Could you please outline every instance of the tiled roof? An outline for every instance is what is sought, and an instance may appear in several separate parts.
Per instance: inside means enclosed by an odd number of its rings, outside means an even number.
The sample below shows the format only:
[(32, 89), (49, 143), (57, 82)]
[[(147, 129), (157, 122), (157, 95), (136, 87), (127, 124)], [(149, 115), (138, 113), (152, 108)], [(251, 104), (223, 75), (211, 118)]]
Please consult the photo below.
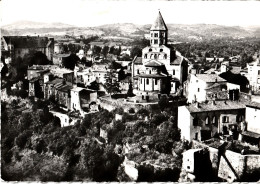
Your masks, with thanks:
[(250, 103), (246, 104), (246, 106), (255, 108), (260, 109), (260, 103), (254, 102), (248, 102)]
[(70, 54), (53, 54), (53, 57), (66, 57), (70, 56)]
[(255, 138), (259, 139), (260, 138), (260, 134), (253, 132), (248, 131), (244, 131), (243, 133), (242, 131), (242, 135), (244, 135)]
[(159, 10), (158, 15), (155, 21), (150, 30), (168, 30), (166, 25), (160, 12)]
[(199, 79), (204, 81), (207, 82), (211, 83), (214, 82), (226, 82), (226, 80), (220, 77), (216, 74), (196, 74), (195, 76)]
[(73, 87), (73, 86), (66, 84), (64, 85), (63, 85), (57, 88), (57, 90), (65, 92), (67, 92), (67, 91), (72, 89)]
[(49, 37), (28, 36), (4, 36), (5, 41), (6, 39), (7, 44), (13, 44), (15, 48), (44, 48), (49, 47), (49, 45), (53, 42), (47, 38)]
[(142, 57), (136, 57), (135, 61), (133, 62), (136, 64), (142, 64)]
[(236, 101), (215, 101), (214, 105), (212, 102), (213, 101), (205, 102), (206, 103), (199, 103), (199, 107), (196, 106), (196, 103), (191, 104), (187, 106), (186, 106), (190, 113), (198, 112), (206, 112), (211, 111), (228, 110), (241, 109), (245, 109), (246, 105), (243, 103)]
[(166, 75), (158, 74), (141, 74), (136, 77), (149, 78), (159, 78), (168, 77)]
[(182, 61), (183, 58), (182, 57), (178, 57), (173, 61), (170, 63), (173, 65), (180, 65)]
[(55, 79), (51, 81), (45, 82), (48, 84), (56, 84), (64, 82), (63, 81), (63, 79), (58, 78), (56, 79)]
[(163, 64), (157, 61), (152, 60), (148, 61), (146, 64), (145, 62), (145, 66), (152, 67), (162, 66)]

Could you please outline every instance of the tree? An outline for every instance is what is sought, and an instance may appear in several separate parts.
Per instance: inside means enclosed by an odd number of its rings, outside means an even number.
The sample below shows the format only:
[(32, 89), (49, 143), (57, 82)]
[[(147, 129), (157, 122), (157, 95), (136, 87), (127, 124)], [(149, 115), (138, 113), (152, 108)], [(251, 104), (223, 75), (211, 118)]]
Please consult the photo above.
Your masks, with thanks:
[(140, 57), (142, 56), (142, 49), (138, 46), (136, 46), (132, 48), (131, 53), (131, 57), (134, 58), (135, 56)]
[(74, 70), (76, 63), (80, 60), (78, 56), (75, 54), (70, 54), (70, 56), (63, 59), (65, 60), (62, 60), (63, 65), (66, 69), (67, 68), (71, 70)]
[(130, 81), (129, 87), (127, 92), (127, 96), (131, 97), (134, 96), (132, 84)]
[(117, 81), (115, 72), (112, 69), (108, 74), (106, 82), (104, 85), (105, 88), (110, 95), (113, 94), (115, 94), (121, 92), (118, 81)]
[(159, 101), (158, 104), (162, 112), (166, 107), (170, 106), (169, 105), (169, 101), (167, 97), (166, 96), (162, 96)]
[(109, 49), (109, 47), (108, 46), (104, 46), (102, 50), (102, 54), (104, 55), (105, 58), (107, 56)]

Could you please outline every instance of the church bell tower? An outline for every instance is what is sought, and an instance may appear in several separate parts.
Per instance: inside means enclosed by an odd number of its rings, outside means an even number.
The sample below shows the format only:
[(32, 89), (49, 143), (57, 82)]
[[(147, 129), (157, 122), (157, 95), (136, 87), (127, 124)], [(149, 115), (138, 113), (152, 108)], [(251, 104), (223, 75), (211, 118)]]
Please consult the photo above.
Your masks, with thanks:
[(156, 19), (150, 30), (150, 45), (153, 46), (167, 45), (168, 35), (168, 29), (164, 21), (160, 12), (160, 10)]

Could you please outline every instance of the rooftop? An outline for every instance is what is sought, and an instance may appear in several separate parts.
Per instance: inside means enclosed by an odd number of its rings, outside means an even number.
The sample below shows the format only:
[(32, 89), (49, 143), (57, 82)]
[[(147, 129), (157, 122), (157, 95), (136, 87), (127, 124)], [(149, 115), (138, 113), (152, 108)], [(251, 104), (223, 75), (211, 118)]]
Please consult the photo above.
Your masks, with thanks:
[(175, 60), (171, 62), (171, 64), (176, 65), (180, 65), (183, 59), (182, 57), (178, 56)]
[(143, 65), (150, 67), (153, 67), (162, 66), (163, 64), (159, 62), (154, 60), (151, 60), (147, 62)]
[(193, 75), (195, 76), (199, 79), (209, 83), (218, 82), (226, 82), (226, 80), (220, 77), (216, 74), (195, 74), (197, 75)]
[(141, 74), (139, 75), (138, 76), (138, 77), (147, 78), (163, 78), (168, 76), (161, 74)]
[(134, 61), (135, 64), (142, 64), (142, 57), (136, 57), (136, 59)]
[(250, 107), (260, 109), (260, 103), (254, 102), (249, 102), (249, 103), (245, 105), (248, 107)]
[(150, 30), (166, 30), (164, 31), (168, 30), (166, 25), (160, 12), (159, 10), (158, 15), (155, 21)]
[(217, 111), (222, 110), (230, 110), (241, 109), (245, 109), (245, 104), (238, 101), (215, 101), (213, 104), (211, 100), (210, 102), (206, 103), (199, 103), (197, 108), (197, 106), (196, 103), (191, 104), (187, 106), (186, 106), (189, 111), (189, 112), (193, 113), (200, 112)]

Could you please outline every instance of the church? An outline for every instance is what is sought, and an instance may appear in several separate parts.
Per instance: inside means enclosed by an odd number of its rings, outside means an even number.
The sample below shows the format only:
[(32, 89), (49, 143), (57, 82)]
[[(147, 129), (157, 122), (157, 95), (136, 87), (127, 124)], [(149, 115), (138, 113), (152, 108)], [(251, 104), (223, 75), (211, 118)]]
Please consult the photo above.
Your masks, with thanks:
[(182, 86), (183, 82), (186, 81), (188, 73), (188, 60), (182, 56), (179, 52), (171, 48), (168, 44), (168, 29), (166, 25), (160, 12), (160, 10), (156, 19), (150, 30), (150, 45), (142, 49), (142, 57), (135, 57), (132, 63), (131, 69), (134, 92), (136, 96), (142, 98), (139, 100), (144, 100), (148, 101), (152, 99), (159, 99), (162, 94), (175, 94), (180, 86)]

